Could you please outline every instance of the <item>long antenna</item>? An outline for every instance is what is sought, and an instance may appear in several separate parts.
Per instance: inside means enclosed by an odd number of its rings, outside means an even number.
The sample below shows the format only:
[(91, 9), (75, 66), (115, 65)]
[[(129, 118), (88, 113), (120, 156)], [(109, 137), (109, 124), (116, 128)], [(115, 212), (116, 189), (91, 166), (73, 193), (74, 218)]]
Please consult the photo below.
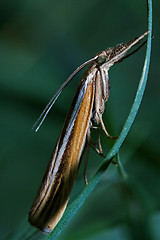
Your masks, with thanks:
[(76, 74), (84, 67), (88, 64), (94, 61), (97, 57), (96, 55), (94, 58), (92, 58), (81, 65), (71, 74), (68, 78), (60, 87), (51, 99), (42, 112), (37, 120), (34, 124), (32, 128), (33, 130), (36, 126), (35, 132), (37, 132), (44, 121), (47, 115), (57, 99), (63, 90)]

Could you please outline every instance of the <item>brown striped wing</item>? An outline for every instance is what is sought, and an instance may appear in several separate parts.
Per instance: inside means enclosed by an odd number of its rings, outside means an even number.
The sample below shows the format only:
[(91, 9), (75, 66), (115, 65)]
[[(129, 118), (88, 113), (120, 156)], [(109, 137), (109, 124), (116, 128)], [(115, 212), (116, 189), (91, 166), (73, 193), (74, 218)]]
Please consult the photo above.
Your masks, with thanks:
[(94, 97), (95, 80), (97, 69), (92, 67), (92, 72), (90, 68), (85, 76), (83, 81), (82, 79), (71, 106), (66, 119), (60, 136), (58, 140), (52, 155), (44, 176), (40, 187), (38, 191), (29, 214), (29, 222), (34, 226), (46, 233), (49, 234), (59, 221), (62, 216), (68, 202), (69, 196), (77, 175), (80, 159), (84, 146), (86, 138), (87, 128), (88, 130), (92, 112)]

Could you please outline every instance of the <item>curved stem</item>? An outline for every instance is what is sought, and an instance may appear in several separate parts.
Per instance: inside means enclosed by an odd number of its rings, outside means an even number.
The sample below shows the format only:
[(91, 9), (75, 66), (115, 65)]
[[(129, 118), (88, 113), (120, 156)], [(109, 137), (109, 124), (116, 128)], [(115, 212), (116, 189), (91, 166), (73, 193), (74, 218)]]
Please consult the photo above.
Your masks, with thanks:
[(148, 35), (148, 37), (146, 53), (144, 65), (142, 73), (135, 98), (131, 109), (127, 119), (121, 132), (119, 137), (109, 152), (107, 156), (103, 161), (101, 165), (95, 174), (91, 179), (89, 183), (83, 190), (80, 194), (68, 208), (60, 221), (52, 232), (47, 239), (49, 240), (53, 239), (55, 240), (73, 217), (77, 212), (91, 193), (94, 189), (106, 171), (112, 160), (112, 159), (119, 150), (131, 127), (139, 109), (141, 103), (145, 88), (147, 80), (149, 68), (151, 51), (152, 29), (152, 0), (148, 0), (148, 29), (150, 32)]

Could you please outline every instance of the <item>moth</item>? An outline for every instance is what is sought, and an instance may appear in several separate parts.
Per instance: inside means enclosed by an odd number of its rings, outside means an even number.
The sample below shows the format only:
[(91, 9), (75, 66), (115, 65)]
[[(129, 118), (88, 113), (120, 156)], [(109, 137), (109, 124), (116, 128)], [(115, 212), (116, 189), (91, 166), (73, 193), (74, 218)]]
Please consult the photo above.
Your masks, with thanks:
[(72, 188), (76, 178), (80, 163), (81, 156), (85, 146), (87, 144), (94, 147), (97, 152), (101, 155), (104, 155), (99, 141), (98, 148), (93, 144), (90, 135), (91, 130), (98, 125), (103, 129), (107, 137), (112, 138), (107, 131), (102, 118), (105, 108), (105, 102), (108, 101), (109, 95), (109, 82), (108, 71), (113, 64), (121, 62), (127, 57), (139, 49), (146, 41), (141, 44), (137, 49), (130, 54), (126, 55), (129, 50), (143, 39), (148, 33), (147, 32), (137, 38), (126, 43), (119, 44), (115, 47), (113, 47), (99, 53), (94, 57), (84, 63), (73, 72), (56, 93), (53, 97), (40, 116), (37, 122), (41, 121), (37, 129), (37, 131), (51, 108), (63, 89), (80, 70), (85, 66), (90, 63), (90, 65), (83, 75), (64, 123), (63, 127), (52, 154), (47, 168), (29, 213), (29, 222), (35, 227), (48, 234), (53, 230), (61, 218), (66, 208)]

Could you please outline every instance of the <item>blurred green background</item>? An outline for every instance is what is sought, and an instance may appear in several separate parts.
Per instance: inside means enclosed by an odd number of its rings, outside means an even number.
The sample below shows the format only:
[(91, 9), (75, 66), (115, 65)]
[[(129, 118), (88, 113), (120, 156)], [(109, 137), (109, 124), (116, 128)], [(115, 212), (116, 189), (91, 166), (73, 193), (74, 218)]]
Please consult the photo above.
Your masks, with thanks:
[[(57, 0), (50, 1), (34, 0), (22, 1), (0, 0), (0, 113), (1, 111), (0, 124), (1, 147), (0, 154), (0, 239), (4, 239), (11, 231), (20, 231), (23, 224), (28, 227), (27, 215), (49, 159), (53, 148), (62, 126), (66, 114), (83, 71), (76, 77), (60, 96), (38, 133), (31, 130), (32, 126), (51, 97), (68, 76), (81, 64), (102, 50), (122, 42), (126, 42), (131, 39), (144, 33), (147, 29), (146, 1), (120, 1), (94, 0), (90, 1), (78, 0)], [(100, 183), (60, 237), (64, 240), (73, 238), (87, 240), (119, 240), (144, 239), (160, 240), (160, 159), (159, 130), (160, 113), (159, 90), (160, 86), (159, 77), (159, 65), (160, 1), (154, 1), (153, 12), (153, 33), (155, 37), (153, 41), (151, 64), (148, 83), (140, 110), (132, 128), (120, 151), (121, 160), (129, 177), (127, 181), (122, 180), (115, 166), (111, 166)], [(109, 72), (111, 88), (111, 93), (103, 118), (109, 132), (115, 136), (119, 135), (134, 98), (144, 62), (145, 46), (140, 51), (122, 63), (115, 65)], [(92, 176), (102, 161), (92, 149), (91, 151), (87, 172), (88, 179)], [(71, 195), (71, 202), (84, 187), (83, 170), (82, 165), (76, 183)], [(104, 152), (107, 153), (112, 143), (102, 134)]]

